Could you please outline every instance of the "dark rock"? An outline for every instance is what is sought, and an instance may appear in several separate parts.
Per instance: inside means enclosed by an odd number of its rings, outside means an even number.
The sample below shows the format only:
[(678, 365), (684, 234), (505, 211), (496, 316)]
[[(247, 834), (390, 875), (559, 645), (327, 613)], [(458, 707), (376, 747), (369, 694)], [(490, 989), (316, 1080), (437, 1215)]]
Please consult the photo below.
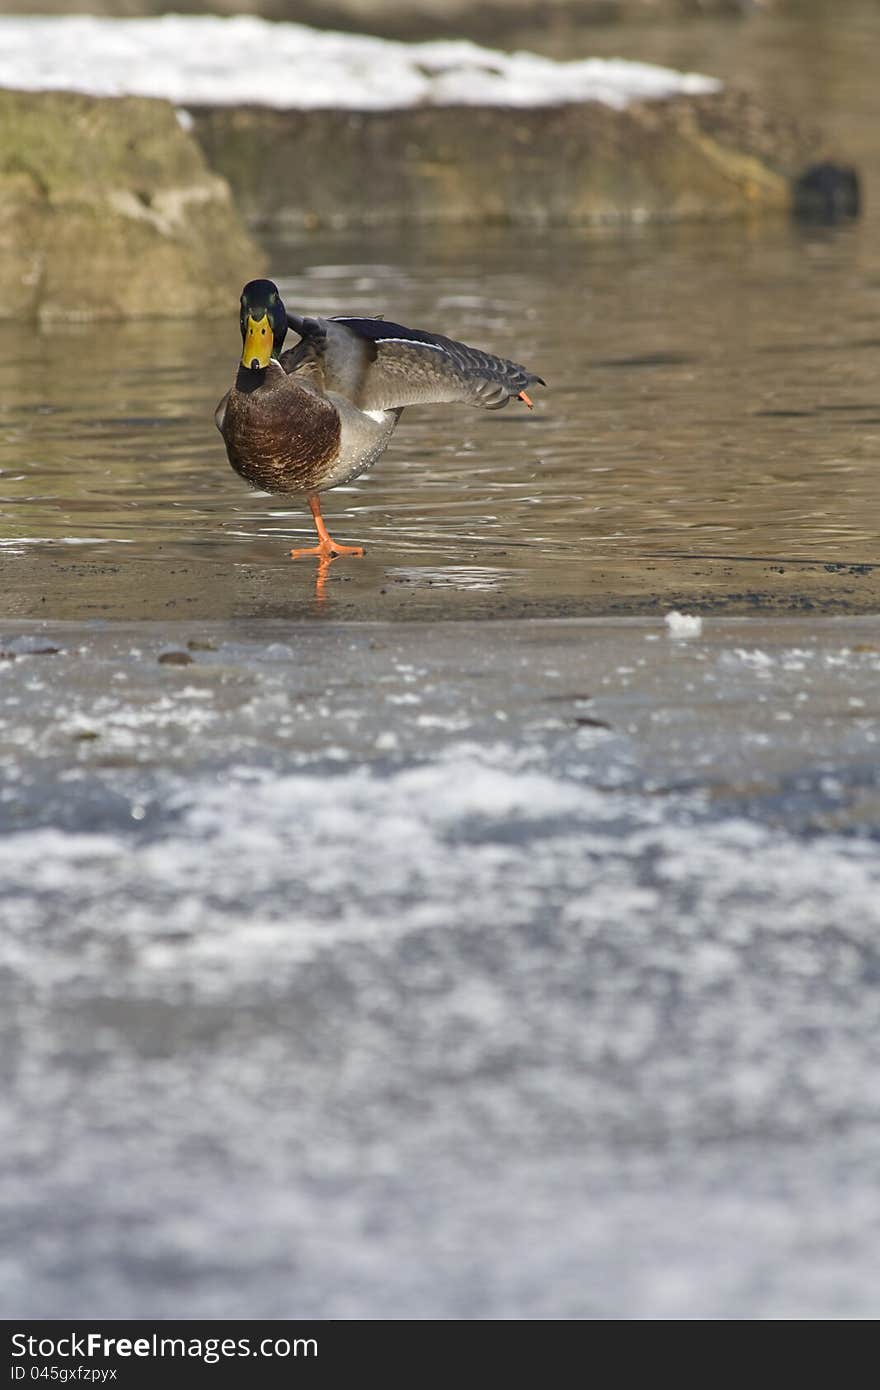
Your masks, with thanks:
[(852, 166), (831, 161), (824, 161), (809, 166), (796, 180), (794, 186), (794, 214), (801, 219), (826, 224), (832, 224), (859, 217), (861, 210), (861, 191), (858, 173)]

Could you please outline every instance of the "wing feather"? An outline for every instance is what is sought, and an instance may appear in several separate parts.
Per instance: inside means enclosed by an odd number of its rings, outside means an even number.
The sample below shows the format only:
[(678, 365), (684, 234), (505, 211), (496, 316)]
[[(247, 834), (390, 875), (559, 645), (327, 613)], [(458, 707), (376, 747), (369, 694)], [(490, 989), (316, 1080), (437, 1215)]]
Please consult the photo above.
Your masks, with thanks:
[(540, 378), (521, 365), (440, 335), (410, 329), (398, 324), (367, 319), (346, 318), (335, 320), (376, 345), (377, 357), (365, 379), (365, 404), (372, 408), (386, 408), (416, 404), (459, 402), (488, 409), (499, 409), (534, 382), (543, 383)]
[(459, 402), (488, 409), (500, 409), (534, 382), (544, 385), (542, 379), (521, 365), (448, 338), (377, 319), (343, 317), (330, 319), (302, 318), (288, 313), (289, 324), (300, 336), (300, 342), (279, 359), (286, 372), (301, 375), (318, 389), (343, 395), (364, 411), (399, 409), (414, 404)]

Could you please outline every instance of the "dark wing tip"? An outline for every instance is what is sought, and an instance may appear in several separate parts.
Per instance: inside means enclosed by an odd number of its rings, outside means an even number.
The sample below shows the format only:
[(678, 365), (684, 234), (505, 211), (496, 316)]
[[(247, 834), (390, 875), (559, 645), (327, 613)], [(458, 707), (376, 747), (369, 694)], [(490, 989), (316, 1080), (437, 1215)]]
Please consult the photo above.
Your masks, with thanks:
[(326, 336), (326, 330), (318, 320), (312, 317), (296, 315), (288, 311), (287, 315), (288, 325), (301, 337), (307, 339), (322, 338)]

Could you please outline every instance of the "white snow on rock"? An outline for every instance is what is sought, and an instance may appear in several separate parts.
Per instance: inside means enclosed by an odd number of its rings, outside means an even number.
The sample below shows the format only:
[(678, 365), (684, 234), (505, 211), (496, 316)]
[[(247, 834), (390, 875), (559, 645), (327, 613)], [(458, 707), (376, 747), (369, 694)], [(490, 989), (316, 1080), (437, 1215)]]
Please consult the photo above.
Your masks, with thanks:
[(101, 96), (136, 95), (167, 99), (179, 105), (248, 104), (297, 109), (341, 108), (375, 110), (427, 105), (489, 105), (523, 107), (594, 100), (619, 109), (637, 101), (717, 91), (722, 84), (711, 78), (629, 61), (596, 59), (560, 62), (528, 52), (504, 53), (461, 40), (409, 44), (356, 34), (319, 31), (294, 23), (274, 23), (251, 17), (180, 16), (121, 20), (84, 16), (62, 17), (0, 17), (0, 86), (17, 89), (76, 91)]
[(677, 638), (690, 638), (700, 636), (702, 631), (702, 620), (701, 616), (684, 614), (678, 611), (673, 611), (664, 616), (669, 636)]

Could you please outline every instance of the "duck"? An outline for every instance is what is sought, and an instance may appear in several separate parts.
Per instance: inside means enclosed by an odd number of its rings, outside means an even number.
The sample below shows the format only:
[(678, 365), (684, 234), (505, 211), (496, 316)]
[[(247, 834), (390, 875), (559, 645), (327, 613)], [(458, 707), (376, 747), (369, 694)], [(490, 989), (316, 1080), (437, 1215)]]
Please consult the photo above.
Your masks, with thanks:
[[(385, 451), (404, 408), (417, 404), (460, 403), (495, 411), (516, 398), (532, 409), (527, 387), (547, 384), (524, 366), (438, 334), (412, 329), (380, 318), (300, 316), (287, 311), (275, 282), (258, 278), (245, 285), (240, 298), (241, 355), (233, 385), (217, 406), (215, 417), (232, 468), (255, 489), (307, 498), (317, 534), (316, 546), (292, 549), (290, 556), (316, 555), (325, 560), (341, 555), (363, 556), (364, 547), (339, 544), (330, 538), (321, 510), (321, 495), (366, 473)], [(291, 329), (300, 337), (294, 347), (284, 350), (285, 338)]]

